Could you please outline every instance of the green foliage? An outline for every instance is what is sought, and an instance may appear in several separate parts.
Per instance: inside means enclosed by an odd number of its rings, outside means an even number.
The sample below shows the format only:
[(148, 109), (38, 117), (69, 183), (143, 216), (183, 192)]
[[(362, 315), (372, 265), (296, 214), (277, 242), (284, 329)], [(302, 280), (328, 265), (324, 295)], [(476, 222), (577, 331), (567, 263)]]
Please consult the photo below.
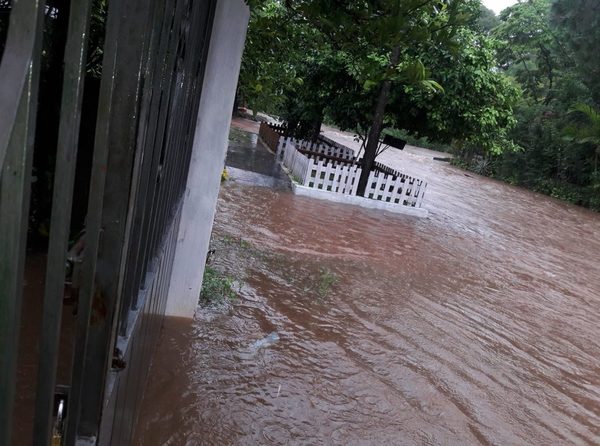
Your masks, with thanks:
[(549, 27), (549, 11), (551, 0), (532, 0), (525, 3), (519, 3), (503, 10), (500, 16), (501, 23), (492, 31), (492, 35), (502, 43), (498, 47), (498, 57), (500, 65), (506, 72), (517, 79), (525, 92), (535, 100), (545, 100), (551, 93), (557, 69), (561, 62), (561, 58), (556, 54), (557, 46), (556, 36)]
[(222, 171), (221, 176), (221, 183), (222, 183), (229, 180), (230, 177), (228, 172), (226, 168), (225, 167)]
[(561, 55), (566, 55), (567, 61), (577, 72), (583, 82), (590, 91), (591, 97), (596, 106), (600, 106), (600, 66), (600, 57), (598, 57), (598, 50), (600, 43), (600, 3), (596, 0), (554, 0), (552, 5), (550, 18), (554, 29), (559, 30), (560, 45), (565, 47)]
[[(600, 112), (588, 104), (579, 103), (573, 106), (569, 113), (579, 118), (579, 120), (565, 127), (564, 132), (567, 137), (580, 144), (588, 145), (593, 150), (592, 155), (594, 160), (593, 169), (594, 176), (598, 172), (598, 158), (600, 155)], [(593, 183), (597, 180), (594, 178), (592, 182)]]
[(446, 143), (452, 142), (461, 149), (475, 147), (487, 153), (499, 153), (503, 151), (517, 149), (507, 134), (515, 124), (513, 109), (520, 95), (519, 89), (511, 79), (496, 70), (495, 49), (495, 41), (471, 29), (465, 28), (456, 32), (455, 41), (460, 44), (452, 49), (431, 45), (425, 45), (414, 49), (444, 87), (444, 94), (436, 94), (408, 85), (401, 90), (397, 90), (390, 106), (394, 126)]
[(296, 18), (282, 3), (274, 0), (269, 0), (256, 5), (251, 11), (251, 15), (242, 62), (238, 88), (238, 94), (244, 104), (251, 108), (254, 112), (258, 110), (269, 113), (278, 114), (285, 98), (284, 91), (287, 86), (302, 85), (302, 78), (298, 76), (297, 71), (306, 55), (303, 50), (316, 46), (314, 31)]
[[(316, 136), (323, 120), (366, 136), (372, 124), (376, 100), (383, 82), (391, 81), (392, 87), (384, 119), (385, 125), (406, 129), (417, 135), (446, 143), (455, 140), (461, 145), (477, 145), (493, 153), (516, 147), (507, 139), (507, 132), (514, 123), (512, 108), (520, 91), (505, 76), (494, 70), (495, 65), (493, 41), (479, 33), (476, 18), (481, 12), (478, 0), (458, 2), (386, 1), (363, 4), (354, 2), (331, 3), (327, 1), (298, 1), (287, 8), (278, 2), (266, 2), (261, 9), (253, 12), (240, 84), (240, 92), (256, 91), (254, 82), (266, 76), (256, 74), (264, 65), (265, 58), (273, 62), (271, 73), (272, 85), (261, 82), (259, 92), (263, 99), (249, 101), (283, 117), (300, 136)], [(395, 45), (399, 48), (398, 62), (391, 65), (391, 52)], [(295, 81), (287, 79), (286, 72), (293, 72)], [(279, 52), (281, 41), (286, 49)]]
[(578, 115), (583, 119), (565, 129), (566, 135), (573, 138), (577, 142), (585, 144), (592, 144), (596, 146), (600, 146), (600, 112), (587, 104), (580, 103), (574, 105), (569, 112), (571, 115)]
[(500, 24), (500, 20), (493, 11), (487, 8), (481, 3), (477, 23), (479, 30), (485, 33), (489, 33), (489, 32)]
[(317, 290), (318, 295), (322, 298), (326, 298), (329, 293), (332, 286), (334, 286), (338, 279), (337, 275), (326, 268), (320, 268), (319, 275)]
[(108, 9), (108, 0), (93, 0), (90, 20), (90, 24), (86, 72), (91, 76), (98, 79), (101, 79), (104, 41), (105, 28)]
[(217, 303), (226, 300), (234, 300), (238, 297), (234, 288), (235, 280), (231, 277), (223, 274), (207, 264), (204, 273), (202, 287), (200, 296), (201, 300), (207, 303)]
[(594, 103), (594, 88), (598, 85), (589, 75), (598, 59), (594, 50), (600, 43), (600, 35), (593, 26), (599, 19), (600, 11), (596, 2), (551, 0), (532, 0), (519, 3), (503, 11), (500, 17), (502, 23), (491, 32), (500, 42), (498, 49), (500, 68), (522, 86), (523, 96), (515, 108), (516, 127), (508, 134), (523, 150), (513, 153), (505, 153), (491, 159), (492, 175), (552, 196), (595, 209), (600, 210), (597, 180), (598, 143), (597, 114), (594, 107), (586, 104)]
[[(600, 59), (596, 56), (600, 41), (600, 3), (595, 0), (522, 0), (496, 16), (477, 0), (401, 1), (300, 0), (292, 2), (265, 0), (254, 8), (239, 87), (249, 105), (282, 116), (301, 137), (316, 137), (323, 121), (357, 133), (365, 142), (376, 121), (378, 99), (384, 99), (383, 126), (413, 144), (447, 150), (451, 144), (459, 163), (470, 169), (586, 206), (598, 209), (598, 146), (591, 113), (569, 112), (575, 103), (589, 104), (594, 111), (600, 106)], [(389, 85), (389, 94), (383, 98), (384, 85)]]

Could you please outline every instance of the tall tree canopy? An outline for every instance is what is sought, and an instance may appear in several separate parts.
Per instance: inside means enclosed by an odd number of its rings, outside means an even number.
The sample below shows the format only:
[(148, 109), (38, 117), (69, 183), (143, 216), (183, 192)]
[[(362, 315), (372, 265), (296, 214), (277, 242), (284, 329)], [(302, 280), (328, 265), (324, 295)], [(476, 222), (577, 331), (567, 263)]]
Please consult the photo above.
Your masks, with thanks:
[(600, 59), (596, 55), (600, 42), (600, 3), (595, 0), (523, 0), (496, 15), (477, 0), (367, 0), (359, 2), (347, 0), (259, 0), (253, 9), (239, 87), (240, 96), (252, 108), (282, 116), (293, 129), (308, 138), (317, 136), (323, 120), (361, 134), (366, 142), (364, 161), (365, 173), (374, 161), (382, 130), (397, 130), (451, 145), (465, 167), (486, 166), (482, 172), (590, 207), (600, 208), (600, 176), (594, 166), (597, 149), (588, 139), (569, 136), (569, 130), (584, 118), (568, 111), (583, 104), (596, 111), (600, 108)]
[[(600, 63), (596, 53), (600, 43), (600, 32), (598, 28), (600, 17), (600, 4), (594, 1), (576, 0), (528, 0), (506, 9), (500, 15), (501, 23), (491, 32), (501, 43), (498, 48), (499, 68), (515, 79), (522, 87), (524, 94), (515, 111), (517, 125), (509, 136), (524, 149), (515, 153), (506, 153), (493, 159), (493, 173), (499, 177), (557, 197), (600, 210), (600, 178), (596, 168), (597, 146), (588, 138), (590, 119), (599, 104), (600, 91), (597, 80)], [(590, 113), (572, 113), (573, 109), (585, 109)]]
[(569, 56), (575, 64), (583, 82), (589, 89), (596, 106), (600, 106), (600, 59), (599, 55), (600, 33), (600, 3), (596, 0), (555, 0), (552, 5), (551, 15), (553, 24), (563, 39), (568, 49)]
[[(498, 151), (510, 146), (505, 137), (506, 130), (511, 124), (511, 104), (518, 91), (500, 74), (492, 70), (495, 65), (490, 40), (484, 36), (477, 21), (482, 9), (478, 0), (406, 0), (401, 2), (389, 0), (359, 2), (322, 0), (301, 0), (282, 4), (275, 1), (267, 2), (253, 12), (239, 89), (249, 102), (269, 112), (276, 110), (287, 119), (294, 128), (314, 134), (325, 117), (342, 127), (358, 131), (366, 136), (363, 176), (359, 184), (364, 188), (369, 171), (374, 161), (382, 130), (387, 125), (399, 125), (447, 140), (481, 144), (489, 150)], [(402, 117), (397, 111), (410, 108), (413, 112)], [(467, 91), (472, 92), (468, 99), (457, 99)], [(407, 122), (406, 116), (415, 118)]]

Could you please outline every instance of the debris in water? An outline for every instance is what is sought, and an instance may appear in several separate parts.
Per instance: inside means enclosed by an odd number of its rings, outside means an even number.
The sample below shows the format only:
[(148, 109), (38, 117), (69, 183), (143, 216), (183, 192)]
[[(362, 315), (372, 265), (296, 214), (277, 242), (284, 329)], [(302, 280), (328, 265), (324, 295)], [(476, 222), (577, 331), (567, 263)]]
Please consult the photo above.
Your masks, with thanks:
[(279, 336), (277, 332), (272, 332), (265, 337), (255, 342), (251, 345), (250, 350), (254, 353), (258, 352), (260, 349), (269, 347), (279, 341)]

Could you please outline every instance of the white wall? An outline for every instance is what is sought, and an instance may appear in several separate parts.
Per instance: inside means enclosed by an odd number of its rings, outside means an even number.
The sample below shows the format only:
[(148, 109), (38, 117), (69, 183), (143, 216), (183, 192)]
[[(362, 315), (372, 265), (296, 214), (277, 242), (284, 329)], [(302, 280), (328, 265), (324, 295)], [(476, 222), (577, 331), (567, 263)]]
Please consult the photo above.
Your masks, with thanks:
[(193, 317), (198, 301), (220, 184), (221, 173), (224, 165), (228, 140), (228, 134), (249, 15), (249, 9), (242, 0), (219, 0), (216, 8), (195, 134), (193, 151), (185, 195), (174, 263), (166, 309), (166, 314), (170, 316)]

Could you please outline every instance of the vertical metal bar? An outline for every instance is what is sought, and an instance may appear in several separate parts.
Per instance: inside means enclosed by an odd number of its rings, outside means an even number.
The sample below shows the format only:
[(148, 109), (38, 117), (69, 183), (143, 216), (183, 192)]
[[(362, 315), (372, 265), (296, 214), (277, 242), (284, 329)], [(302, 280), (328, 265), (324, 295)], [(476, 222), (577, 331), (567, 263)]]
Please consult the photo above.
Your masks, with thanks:
[(40, 61), (40, 53), (44, 6), (43, 2), (23, 0), (13, 5), (6, 45), (0, 69), (0, 148), (0, 254), (0, 333), (0, 444), (11, 444), (12, 416), (15, 391), (16, 365), (18, 353), (26, 238), (27, 231), (32, 161)]
[[(147, 265), (157, 247), (160, 237), (164, 236), (165, 212), (165, 193), (169, 191), (163, 183), (167, 183), (170, 179), (168, 174), (164, 174), (161, 178), (160, 186), (155, 193), (158, 194), (154, 197), (151, 215), (151, 227), (154, 228), (150, 236), (144, 264)], [(202, 50), (197, 55), (205, 62), (208, 49), (209, 38), (212, 27), (208, 25), (211, 24), (214, 16), (215, 2), (204, 2), (200, 5), (207, 10), (204, 16), (207, 19), (205, 28), (206, 36)], [(165, 122), (166, 127), (164, 131), (167, 137), (171, 136), (173, 132), (172, 130), (173, 120)], [(166, 139), (165, 145), (162, 149), (165, 153), (165, 158), (169, 153), (170, 144), (170, 139)], [(175, 102), (178, 95), (175, 94), (169, 105), (169, 110), (173, 109), (177, 109)], [(165, 172), (168, 172), (168, 167), (172, 167), (167, 164), (167, 168), (163, 167)], [(182, 150), (179, 146), (171, 150)], [(187, 171), (182, 175), (187, 177)]]
[[(137, 200), (140, 178), (142, 171), (143, 160), (146, 154), (143, 146), (140, 145), (140, 140), (144, 139), (140, 130), (146, 126), (144, 120), (146, 116), (147, 96), (143, 90), (146, 76), (149, 72), (148, 67), (151, 60), (151, 52), (154, 48), (154, 44), (156, 40), (156, 31), (153, 25), (156, 18), (156, 2), (149, 2), (147, 12), (147, 20), (142, 29), (134, 32), (134, 38), (136, 33), (141, 35), (140, 50), (138, 55), (140, 66), (138, 73), (138, 80), (136, 102), (132, 106), (135, 110), (135, 118), (132, 123), (131, 145), (134, 155), (132, 162), (133, 166), (131, 175), (126, 224), (124, 231), (125, 239), (123, 244), (125, 248), (121, 256), (121, 269), (119, 275), (120, 282), (117, 299), (117, 303), (115, 316), (116, 320), (111, 335), (112, 343), (115, 339), (119, 328), (127, 325), (127, 313), (123, 311), (123, 307), (129, 308), (131, 299), (128, 288), (130, 279), (127, 273), (130, 268), (128, 261), (128, 255), (131, 250), (131, 245), (140, 239), (136, 225), (135, 217), (138, 205)], [(137, 9), (138, 13), (141, 11), (138, 4)]]
[[(96, 259), (99, 246), (101, 231), (102, 206), (104, 197), (103, 192), (106, 179), (106, 167), (108, 159), (108, 140), (110, 127), (114, 89), (121, 2), (110, 2), (106, 28), (102, 71), (94, 149), (87, 218), (86, 237), (86, 244), (81, 271), (81, 287), (79, 298), (77, 323), (71, 386), (67, 418), (67, 426), (65, 438), (65, 445), (70, 446), (75, 444), (79, 422), (80, 408), (83, 392), (83, 376), (88, 338), (88, 332), (94, 297), (94, 280), (96, 268)], [(101, 306), (101, 302), (93, 303)]]
[(162, 9), (158, 8), (157, 1), (152, 1), (153, 15), (149, 25), (152, 32), (148, 46), (145, 65), (144, 88), (140, 107), (137, 144), (134, 177), (132, 191), (132, 200), (135, 204), (131, 224), (135, 234), (130, 243), (126, 261), (125, 280), (123, 291), (123, 301), (121, 305), (119, 335), (126, 336), (128, 324), (128, 314), (139, 291), (139, 284), (135, 280), (135, 268), (142, 232), (141, 234), (144, 205), (143, 201), (147, 188), (147, 171), (148, 159), (152, 157), (151, 146), (147, 142), (147, 131), (150, 126), (149, 122), (153, 95), (152, 87), (157, 58), (156, 53), (159, 43), (164, 20), (164, 2)]
[(144, 237), (141, 245), (142, 256), (138, 265), (140, 273), (139, 278), (150, 267), (150, 263), (155, 252), (155, 247), (153, 243), (155, 233), (157, 229), (155, 225), (155, 218), (157, 202), (156, 197), (160, 189), (163, 175), (160, 164), (169, 114), (169, 107), (172, 90), (173, 69), (176, 55), (176, 31), (179, 29), (183, 12), (183, 1), (176, 0), (170, 28), (165, 44), (166, 56), (162, 67), (161, 86), (162, 95), (159, 103), (156, 132), (153, 138), (154, 146), (152, 164), (150, 171), (150, 181), (147, 199), (148, 212), (145, 216), (142, 233)]
[(104, 187), (97, 192), (103, 195), (101, 220), (102, 236), (98, 251), (94, 282), (94, 299), (101, 303), (102, 311), (88, 329), (88, 343), (83, 376), (83, 386), (86, 390), (86, 397), (81, 401), (78, 434), (89, 437), (97, 434), (99, 421), (103, 409), (105, 381), (111, 362), (115, 337), (119, 304), (123, 282), (124, 260), (127, 249), (130, 212), (129, 204), (133, 165), (136, 143), (138, 103), (143, 62), (144, 45), (149, 9), (146, 0), (136, 0), (123, 3), (118, 36), (119, 41), (126, 42), (117, 49), (114, 92), (109, 136), (107, 140), (108, 152)]
[(49, 245), (44, 297), (42, 326), (40, 342), (40, 360), (37, 378), (36, 403), (34, 425), (34, 444), (39, 445), (48, 445), (51, 437), (52, 406), (54, 399), (56, 374), (62, 313), (66, 256), (68, 245), (74, 182), (85, 74), (87, 43), (91, 4), (91, 0), (71, 1), (69, 17), (69, 25), (65, 53), (61, 111), (58, 140)]
[(173, 23), (173, 12), (168, 13), (175, 10), (175, 5), (173, 0), (165, 2), (162, 17), (160, 38), (158, 42), (158, 49), (154, 58), (152, 83), (146, 87), (151, 90), (151, 99), (148, 106), (148, 124), (142, 136), (142, 143), (148, 153), (144, 158), (141, 176), (140, 194), (136, 199), (138, 206), (136, 213), (136, 226), (139, 230), (139, 237), (137, 241), (137, 246), (132, 246), (133, 257), (128, 264), (133, 265), (131, 290), (133, 293), (131, 307), (137, 309), (137, 290), (143, 287), (142, 281), (145, 277), (146, 269), (142, 267), (145, 243), (149, 229), (147, 225), (147, 216), (151, 194), (156, 180), (157, 159), (156, 148), (156, 137), (158, 130), (158, 123), (163, 95), (163, 89), (165, 78), (165, 70), (170, 30)]
[(34, 0), (23, 0), (13, 3), (10, 15), (8, 32), (0, 66), (0, 76), (3, 86), (0, 91), (0, 168), (2, 167), (7, 154), (13, 127), (18, 122), (17, 115), (23, 92), (26, 88), (26, 84), (29, 80), (29, 76), (32, 60), (36, 63), (39, 51), (36, 47), (43, 22), (44, 1)]

